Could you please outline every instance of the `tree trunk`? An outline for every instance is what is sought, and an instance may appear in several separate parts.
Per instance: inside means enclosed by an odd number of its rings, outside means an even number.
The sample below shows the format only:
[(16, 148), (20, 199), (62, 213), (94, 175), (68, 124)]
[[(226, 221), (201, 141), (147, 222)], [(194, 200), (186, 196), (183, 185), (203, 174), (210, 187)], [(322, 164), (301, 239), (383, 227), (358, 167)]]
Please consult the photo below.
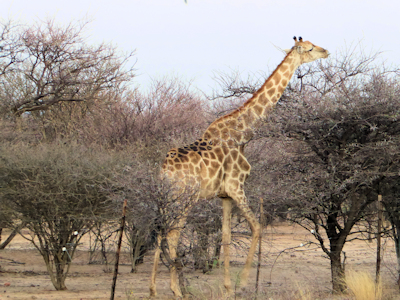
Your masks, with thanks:
[(7, 238), (4, 242), (1, 242), (1, 237), (2, 229), (4, 228), (0, 228), (0, 250), (2, 250), (8, 245), (21, 229), (25, 224), (21, 224), (21, 225), (15, 228), (14, 229)]
[(398, 235), (399, 229), (400, 228), (395, 228), (393, 231), (393, 235), (395, 246), (397, 261), (397, 273), (398, 278), (397, 283), (400, 290), (400, 239)]
[(343, 276), (345, 276), (343, 268), (341, 261), (341, 251), (334, 251), (336, 252), (331, 252), (330, 256), (331, 266), (332, 286), (334, 294), (335, 293), (342, 293), (345, 291), (346, 287), (345, 280), (344, 282), (345, 277)]
[[(51, 262), (49, 254), (45, 252), (41, 252), (42, 255), (44, 259), (48, 273), (53, 284), (56, 290), (67, 290), (67, 288), (65, 284), (66, 274), (64, 274), (64, 269), (65, 263), (61, 262), (56, 258), (58, 257), (53, 257), (53, 263)], [(53, 264), (55, 267), (55, 271), (54, 273)]]

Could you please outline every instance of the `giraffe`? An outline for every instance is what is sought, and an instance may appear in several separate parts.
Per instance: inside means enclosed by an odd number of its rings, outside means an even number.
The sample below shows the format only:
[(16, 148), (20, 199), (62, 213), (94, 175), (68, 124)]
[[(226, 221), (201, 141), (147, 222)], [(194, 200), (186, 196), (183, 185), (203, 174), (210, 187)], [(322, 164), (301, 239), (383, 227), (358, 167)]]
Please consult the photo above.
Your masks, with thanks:
[[(253, 136), (254, 130), (265, 116), (269, 114), (280, 98), (295, 71), (301, 64), (311, 62), (321, 58), (326, 58), (330, 55), (328, 51), (307, 41), (294, 37), (295, 45), (289, 50), (285, 50), (287, 55), (257, 92), (239, 108), (230, 113), (215, 120), (205, 131), (200, 139), (185, 147), (171, 149), (167, 154), (162, 166), (161, 175), (177, 183), (182, 189), (188, 186), (198, 186), (198, 191), (193, 206), (200, 199), (218, 197), (222, 199), (223, 214), (222, 239), (224, 258), (224, 285), (228, 294), (232, 293), (229, 265), (230, 261), (229, 246), (231, 242), (231, 214), (232, 204), (236, 205), (249, 224), (252, 232), (252, 238), (249, 250), (241, 276), (240, 283), (243, 287), (247, 284), (249, 273), (259, 237), (260, 226), (254, 214), (248, 205), (244, 190), (244, 183), (249, 175), (251, 167), (245, 157), (244, 148)], [(177, 223), (173, 230), (168, 233), (166, 238), (171, 260), (176, 259), (176, 250), (181, 230), (187, 218), (183, 217)], [(156, 296), (156, 285), (155, 281), (161, 248), (157, 247), (155, 254), (150, 286), (150, 296)], [(178, 276), (176, 268), (170, 267), (171, 288), (176, 298), (183, 297), (178, 284)], [(158, 241), (162, 241), (159, 236)]]

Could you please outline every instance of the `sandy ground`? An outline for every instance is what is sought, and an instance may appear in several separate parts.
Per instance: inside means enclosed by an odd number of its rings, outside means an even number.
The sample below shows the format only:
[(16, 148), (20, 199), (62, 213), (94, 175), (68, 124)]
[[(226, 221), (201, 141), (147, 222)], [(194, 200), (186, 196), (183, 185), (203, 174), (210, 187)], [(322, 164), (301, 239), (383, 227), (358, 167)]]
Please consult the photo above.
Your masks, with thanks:
[[(267, 228), (264, 232), (263, 248), (264, 256), (262, 263), (259, 299), (298, 299), (298, 291), (311, 294), (310, 299), (352, 299), (348, 296), (332, 296), (330, 292), (331, 286), (329, 261), (321, 250), (314, 245), (306, 243), (315, 241), (312, 235), (300, 227), (282, 223)], [(48, 275), (42, 258), (29, 242), (17, 236), (8, 247), (0, 252), (0, 300), (9, 299), (110, 299), (112, 272), (107, 272), (107, 266), (88, 264), (89, 258), (86, 243), (80, 245), (72, 263), (66, 283), (68, 291), (55, 291)], [(144, 264), (140, 265), (137, 273), (131, 275), (128, 254), (123, 253), (119, 270), (115, 299), (148, 299), (148, 288), (152, 265), (152, 251), (145, 258)], [(204, 274), (200, 271), (186, 271), (185, 276), (189, 283), (195, 299), (223, 299), (223, 269), (218, 269), (209, 274)], [(346, 252), (346, 270), (368, 271), (375, 275), (376, 243), (356, 240), (346, 244), (344, 251)], [(386, 299), (400, 299), (400, 294), (396, 288), (396, 263), (394, 247), (392, 241), (385, 241), (383, 247), (382, 276)], [(158, 299), (174, 299), (169, 287), (169, 279), (167, 269), (160, 264), (157, 280)], [(232, 278), (234, 283), (243, 264), (245, 252), (232, 251)], [(237, 290), (237, 298), (250, 299), (253, 295), (256, 272), (255, 266), (250, 273), (250, 287), (245, 291)], [(240, 240), (238, 235), (232, 237)]]

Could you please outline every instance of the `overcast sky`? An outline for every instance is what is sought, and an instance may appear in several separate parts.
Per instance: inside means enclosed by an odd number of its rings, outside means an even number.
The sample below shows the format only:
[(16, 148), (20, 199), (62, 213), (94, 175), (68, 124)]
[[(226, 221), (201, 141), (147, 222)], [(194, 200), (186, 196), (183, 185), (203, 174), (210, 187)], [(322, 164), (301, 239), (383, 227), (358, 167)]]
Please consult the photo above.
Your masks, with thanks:
[(292, 48), (294, 35), (299, 36), (329, 50), (333, 54), (343, 49), (348, 45), (362, 40), (366, 50), (384, 51), (383, 57), (389, 62), (400, 65), (400, 1), (338, 0), (334, 1), (312, 0), (187, 0), (187, 4), (181, 0), (35, 0), (1, 0), (0, 18), (4, 21), (9, 19), (28, 24), (40, 19), (54, 18), (58, 23), (64, 24), (86, 18), (93, 20), (89, 26), (90, 41), (94, 43), (111, 42), (124, 51), (136, 50), (138, 76), (135, 81), (146, 89), (150, 78), (171, 74), (177, 75), (186, 80), (194, 80), (193, 85), (208, 92), (214, 84), (212, 79), (214, 71), (240, 70), (244, 74), (270, 70), (276, 67), (282, 59), (283, 55), (274, 45), (284, 49)]

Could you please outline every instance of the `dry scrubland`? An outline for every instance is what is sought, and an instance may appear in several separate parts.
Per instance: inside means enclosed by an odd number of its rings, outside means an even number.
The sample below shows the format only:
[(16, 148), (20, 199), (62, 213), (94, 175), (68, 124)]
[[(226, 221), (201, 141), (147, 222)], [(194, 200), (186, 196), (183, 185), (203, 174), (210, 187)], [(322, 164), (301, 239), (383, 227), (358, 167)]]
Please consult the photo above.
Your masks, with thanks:
[[(169, 148), (191, 144), (214, 120), (238, 108), (255, 93), (270, 74), (244, 78), (238, 73), (215, 75), (219, 87), (207, 96), (187, 82), (171, 76), (157, 79), (145, 90), (135, 84), (134, 52), (122, 53), (112, 44), (89, 45), (84, 35), (87, 22), (74, 22), (65, 27), (58, 26), (54, 19), (30, 25), (21, 25), (11, 22), (2, 24), (0, 38), (0, 212), (1, 249), (12, 230), (30, 230), (36, 234), (36, 246), (18, 235), (0, 254), (0, 299), (109, 299), (113, 265), (89, 264), (89, 235), (83, 233), (97, 230), (101, 238), (111, 233), (112, 244), (121, 214), (122, 200), (128, 199), (126, 230), (131, 243), (130, 253), (150, 244), (155, 232), (165, 235), (182, 216), (182, 204), (190, 206), (193, 190), (177, 195), (174, 188), (159, 179), (160, 166)], [(400, 299), (397, 282), (399, 274), (394, 245), (400, 246), (400, 68), (381, 63), (378, 53), (367, 53), (359, 43), (332, 54), (327, 60), (298, 68), (272, 114), (262, 117), (244, 151), (252, 169), (245, 188), (249, 204), (258, 218), (261, 198), (265, 199), (263, 207), (266, 224), (281, 218), (300, 224), (296, 226), (287, 223), (268, 226), (264, 241), (260, 299), (369, 299), (365, 294), (372, 285), (370, 279), (359, 272), (365, 271), (374, 278), (376, 244), (351, 239), (359, 232), (377, 233), (376, 223), (378, 194), (382, 195), (385, 219), (391, 222), (389, 230), (381, 234), (398, 241), (385, 238), (382, 271), (382, 295), (370, 299)], [(216, 199), (199, 203), (192, 209), (178, 258), (190, 262), (183, 272), (194, 299), (223, 299), (222, 271), (219, 267), (205, 275), (201, 271), (213, 257), (220, 257), (221, 207)], [(121, 299), (147, 298), (153, 250), (147, 252), (143, 263), (132, 275), (127, 246), (123, 251), (116, 296)], [(235, 283), (245, 255), (247, 236), (236, 233), (234, 237), (238, 251), (232, 259), (232, 278)], [(346, 258), (346, 272), (356, 271), (355, 285), (349, 281), (348, 286), (361, 291), (333, 296), (330, 290), (343, 291), (342, 271), (343, 251)], [(160, 268), (158, 279), (159, 299), (172, 298), (166, 266)], [(79, 232), (79, 243), (70, 268), (63, 269), (70, 258), (61, 250), (76, 239), (75, 231)], [(236, 299), (254, 299), (254, 289), (236, 290)], [(236, 232), (241, 225), (232, 223)], [(58, 265), (57, 272), (47, 272)], [(114, 258), (111, 250), (108, 261)], [(44, 258), (49, 262), (46, 270)]]
[[(280, 223), (266, 229), (263, 249), (264, 255), (261, 271), (260, 299), (372, 299), (376, 298), (356, 298), (349, 294), (337, 296), (331, 294), (331, 279), (329, 261), (321, 250), (313, 245), (300, 247), (301, 243), (305, 244), (313, 240), (313, 236), (300, 227), (284, 223)], [(71, 267), (66, 283), (68, 291), (55, 291), (48, 276), (41, 256), (30, 244), (18, 236), (4, 251), (0, 252), (0, 263), (1, 267), (0, 280), (1, 289), (0, 299), (109, 299), (113, 272), (107, 272), (107, 266), (88, 264), (88, 242), (86, 238), (79, 247)], [(144, 299), (148, 297), (148, 287), (152, 264), (152, 252), (145, 257), (144, 263), (138, 267), (138, 272), (134, 274), (130, 273), (129, 257), (125, 251), (122, 256), (116, 292), (116, 299)], [(199, 271), (189, 271), (185, 272), (194, 299), (223, 299), (223, 271), (218, 269), (206, 275)], [(374, 279), (376, 256), (376, 242), (354, 241), (345, 245), (347, 271), (368, 272)], [(393, 243), (387, 239), (384, 244), (382, 274), (383, 299), (400, 299), (400, 295), (396, 284), (396, 259)], [(173, 295), (169, 288), (168, 270), (163, 266), (159, 270), (158, 281), (159, 299), (172, 299)], [(232, 275), (233, 281), (242, 267), (245, 252), (234, 252)], [(236, 290), (236, 299), (250, 299), (254, 297), (253, 290), (255, 286), (250, 286), (247, 291)], [(256, 270), (253, 268), (250, 282), (254, 282)], [(236, 240), (244, 238), (236, 234)]]

